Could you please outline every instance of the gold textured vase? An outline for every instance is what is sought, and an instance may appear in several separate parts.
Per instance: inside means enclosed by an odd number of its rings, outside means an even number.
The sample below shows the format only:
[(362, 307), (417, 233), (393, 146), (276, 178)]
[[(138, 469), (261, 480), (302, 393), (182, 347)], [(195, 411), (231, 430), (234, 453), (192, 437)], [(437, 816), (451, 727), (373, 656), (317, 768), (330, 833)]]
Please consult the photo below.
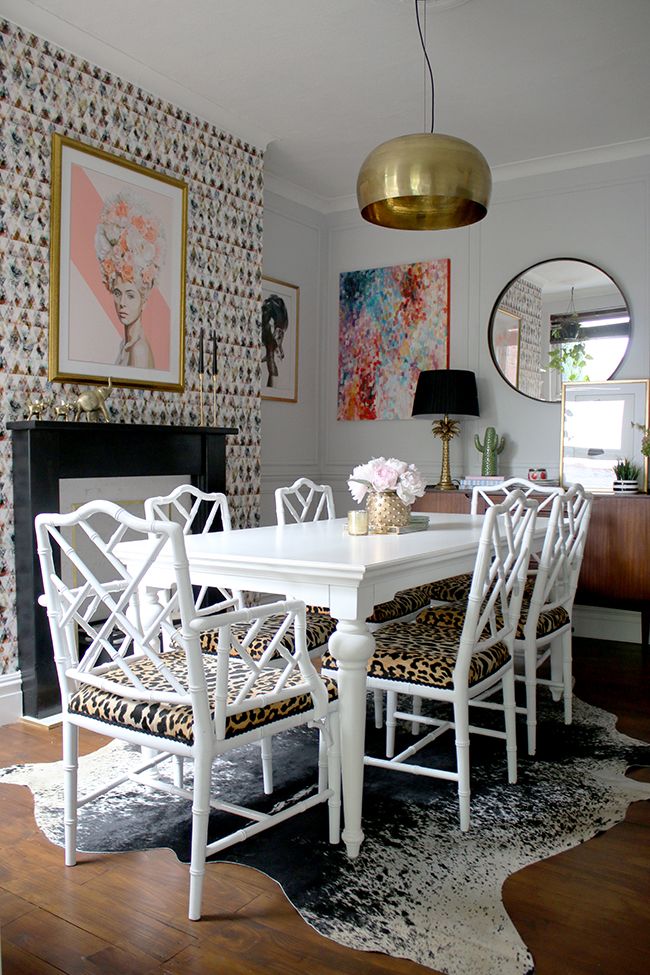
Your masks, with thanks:
[(410, 520), (410, 507), (401, 500), (395, 491), (390, 490), (378, 492), (370, 491), (366, 498), (366, 508), (368, 515), (368, 532), (388, 532), (395, 527), (402, 527), (408, 525)]

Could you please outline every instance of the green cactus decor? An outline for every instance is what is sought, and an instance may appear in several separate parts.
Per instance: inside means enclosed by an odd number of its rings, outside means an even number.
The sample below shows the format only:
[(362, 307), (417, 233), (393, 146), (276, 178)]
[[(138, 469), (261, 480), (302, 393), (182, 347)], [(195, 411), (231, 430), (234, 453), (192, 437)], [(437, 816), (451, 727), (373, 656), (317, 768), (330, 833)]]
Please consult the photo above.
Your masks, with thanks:
[(481, 473), (484, 476), (491, 476), (497, 474), (497, 455), (503, 451), (505, 443), (505, 437), (502, 436), (500, 443), (494, 427), (487, 427), (485, 434), (485, 441), (483, 446), (477, 434), (475, 436), (475, 446), (483, 455)]

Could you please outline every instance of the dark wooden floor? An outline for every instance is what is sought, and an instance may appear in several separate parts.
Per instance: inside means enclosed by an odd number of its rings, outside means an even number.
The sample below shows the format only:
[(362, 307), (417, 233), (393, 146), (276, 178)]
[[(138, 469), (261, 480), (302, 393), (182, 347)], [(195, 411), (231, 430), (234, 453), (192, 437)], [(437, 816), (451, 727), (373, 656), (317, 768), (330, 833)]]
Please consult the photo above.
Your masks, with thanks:
[[(273, 882), (244, 867), (220, 863), (209, 866), (204, 893), (204, 918), (198, 924), (187, 920), (188, 869), (168, 851), (111, 855), (83, 855), (75, 868), (64, 868), (62, 850), (50, 844), (34, 826), (32, 795), (25, 786), (0, 786), (0, 913), (3, 975), (155, 975), (333, 975), (337, 973), (360, 975), (432, 975), (432, 971), (404, 960), (342, 948), (315, 933), (296, 913)], [(633, 803), (624, 822), (575, 849), (525, 869), (509, 878), (503, 890), (506, 907), (535, 958), (537, 975), (641, 975), (650, 971), (650, 802)], [(576, 695), (619, 715), (619, 730), (650, 742), (650, 679), (637, 646), (575, 640)], [(46, 731), (23, 723), (0, 728), (0, 765), (61, 759), (60, 730)], [(85, 752), (102, 742), (90, 735), (82, 738)], [(646, 769), (636, 776), (650, 781)]]

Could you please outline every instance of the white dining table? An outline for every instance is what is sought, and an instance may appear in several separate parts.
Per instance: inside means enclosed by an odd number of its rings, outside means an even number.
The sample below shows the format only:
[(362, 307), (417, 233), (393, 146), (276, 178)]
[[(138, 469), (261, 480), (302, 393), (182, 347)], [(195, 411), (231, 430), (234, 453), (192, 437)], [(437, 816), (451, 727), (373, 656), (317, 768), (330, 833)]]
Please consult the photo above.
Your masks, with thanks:
[[(331, 615), (337, 619), (337, 628), (328, 643), (338, 665), (339, 702), (341, 733), (344, 828), (342, 835), (349, 857), (357, 857), (362, 841), (362, 805), (366, 710), (366, 665), (374, 651), (375, 641), (365, 622), (375, 606), (393, 597), (397, 591), (473, 569), (483, 522), (483, 515), (430, 513), (428, 530), (402, 534), (351, 536), (344, 529), (344, 519), (340, 519), (185, 536), (192, 582), (260, 593), (274, 593), (301, 599), (309, 604), (329, 607)], [(165, 587), (173, 576), (172, 564), (163, 551), (147, 577), (153, 586)], [(116, 554), (135, 570), (148, 547), (143, 542), (124, 542)], [(543, 524), (536, 531), (538, 541), (544, 537)]]

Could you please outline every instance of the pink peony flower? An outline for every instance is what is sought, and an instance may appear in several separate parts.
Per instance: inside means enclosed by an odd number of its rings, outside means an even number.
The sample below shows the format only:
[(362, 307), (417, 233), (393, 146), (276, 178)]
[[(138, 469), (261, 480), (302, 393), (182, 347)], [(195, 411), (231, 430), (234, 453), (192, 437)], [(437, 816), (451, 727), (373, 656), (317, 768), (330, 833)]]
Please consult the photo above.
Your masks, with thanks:
[(407, 504), (412, 504), (416, 497), (422, 496), (425, 492), (426, 483), (413, 464), (409, 465), (402, 461), (392, 458), (388, 459), (381, 457), (373, 459), (366, 464), (355, 467), (348, 481), (348, 487), (353, 498), (357, 503), (361, 503), (369, 491), (376, 491), (395, 490), (402, 501)]
[(382, 464), (373, 472), (372, 485), (374, 490), (379, 491), (396, 489), (398, 484), (398, 475), (394, 468), (386, 464)]

